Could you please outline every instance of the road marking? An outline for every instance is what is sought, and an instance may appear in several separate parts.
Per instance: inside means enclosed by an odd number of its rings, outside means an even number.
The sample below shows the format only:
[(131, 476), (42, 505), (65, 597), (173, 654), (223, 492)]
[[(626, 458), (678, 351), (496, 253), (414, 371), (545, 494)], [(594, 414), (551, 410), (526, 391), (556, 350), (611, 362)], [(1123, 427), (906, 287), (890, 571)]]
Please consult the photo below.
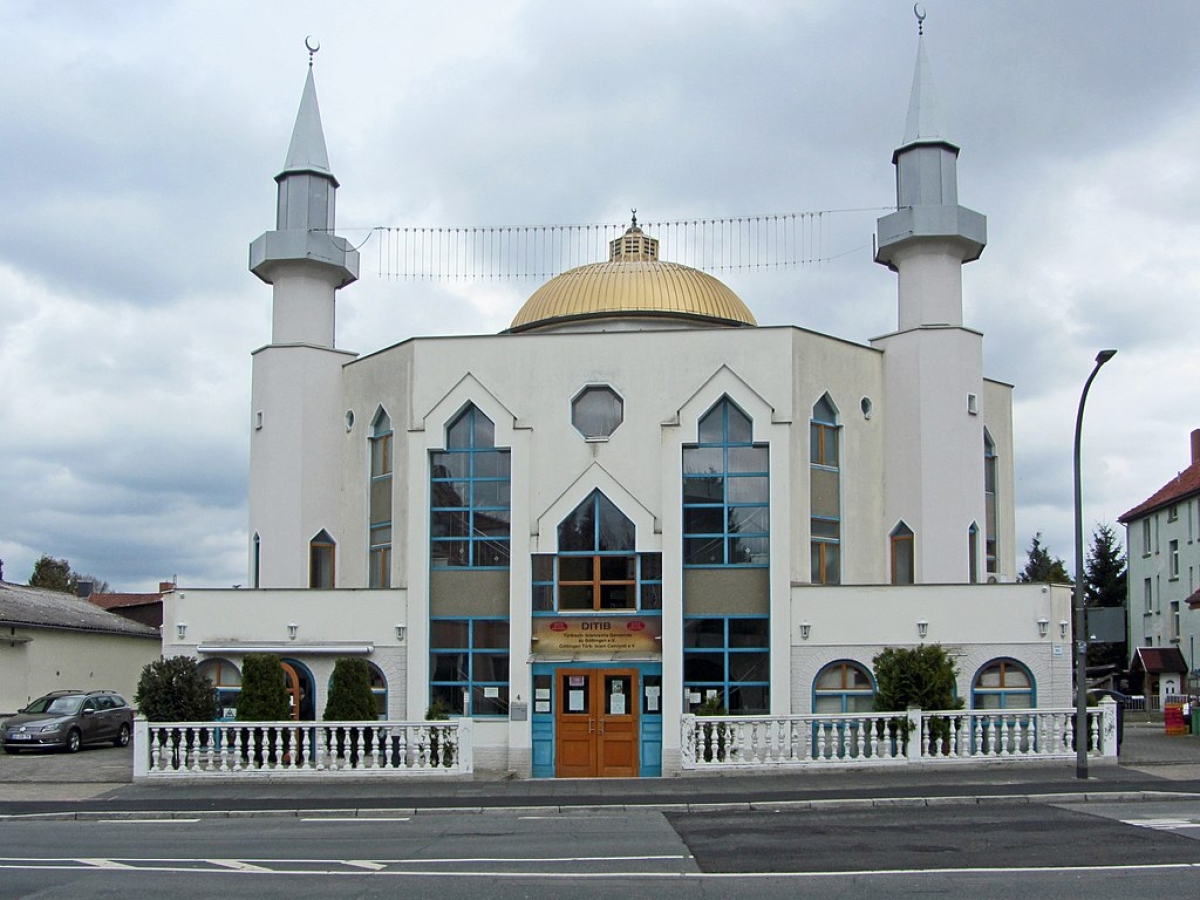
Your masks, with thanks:
[(381, 863), (363, 860), (345, 860), (344, 865), (352, 867), (362, 868), (371, 871), (377, 871), (385, 869), (387, 866)]
[(97, 819), (93, 821), (103, 824), (151, 824), (155, 825), (168, 824), (195, 824), (201, 820), (197, 818), (146, 819), (136, 819), (115, 818), (111, 819)]
[(1171, 831), (1200, 828), (1200, 822), (1191, 819), (1165, 818), (1163, 819), (1140, 819), (1120, 820), (1124, 824), (1156, 830)]
[(104, 869), (132, 869), (133, 867), (116, 861), (111, 859), (97, 858), (80, 858), (74, 861), (76, 861), (86, 866)]
[(260, 873), (273, 872), (274, 870), (239, 860), (231, 859), (206, 859), (201, 861), (221, 867), (241, 872), (256, 872)]
[(313, 817), (301, 818), (299, 821), (303, 823), (330, 823), (334, 822), (343, 823), (349, 822), (358, 823), (399, 822), (407, 822), (411, 820), (411, 817), (379, 817), (365, 816), (363, 817)]

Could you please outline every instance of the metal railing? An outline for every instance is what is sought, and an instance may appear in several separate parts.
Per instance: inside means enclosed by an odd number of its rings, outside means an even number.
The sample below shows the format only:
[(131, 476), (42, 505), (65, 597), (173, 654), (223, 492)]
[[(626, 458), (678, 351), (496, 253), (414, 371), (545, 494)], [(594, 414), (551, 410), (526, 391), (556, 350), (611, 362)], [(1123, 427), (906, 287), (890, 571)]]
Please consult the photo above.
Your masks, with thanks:
[(416, 723), (384, 721), (323, 723), (286, 721), (245, 723), (151, 723), (139, 717), (134, 726), (134, 779), (169, 778), (225, 778), (273, 776), (365, 776), (462, 775), (474, 772), (471, 719)]
[[(835, 715), (682, 717), (681, 764), (684, 770), (805, 766), (893, 765), (998, 760), (1002, 761), (1074, 759), (1074, 709), (976, 710), (928, 711), (912, 709), (902, 713), (872, 713)], [(1088, 710), (1089, 757), (1117, 757), (1116, 704), (1109, 699)]]

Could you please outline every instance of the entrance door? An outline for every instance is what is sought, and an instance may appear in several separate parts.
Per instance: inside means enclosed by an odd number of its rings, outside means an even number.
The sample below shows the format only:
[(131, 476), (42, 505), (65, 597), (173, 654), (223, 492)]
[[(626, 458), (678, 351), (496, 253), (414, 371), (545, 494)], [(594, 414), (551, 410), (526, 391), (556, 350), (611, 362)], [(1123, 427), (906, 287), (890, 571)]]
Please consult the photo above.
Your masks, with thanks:
[(638, 773), (638, 674), (635, 670), (560, 669), (556, 673), (558, 692), (556, 708), (556, 777), (636, 777)]

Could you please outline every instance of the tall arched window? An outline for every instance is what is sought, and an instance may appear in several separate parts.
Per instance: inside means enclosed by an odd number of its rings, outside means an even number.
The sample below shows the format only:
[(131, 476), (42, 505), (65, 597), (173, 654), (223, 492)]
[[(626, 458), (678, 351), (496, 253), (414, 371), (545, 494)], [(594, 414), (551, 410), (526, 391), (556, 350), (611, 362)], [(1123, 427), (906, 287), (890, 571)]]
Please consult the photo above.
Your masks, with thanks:
[(335, 555), (336, 545), (333, 539), (327, 531), (323, 529), (310, 541), (310, 588), (333, 589), (335, 581)]
[(814, 681), (813, 692), (813, 709), (816, 714), (852, 713), (869, 712), (873, 710), (874, 698), (874, 682), (870, 672), (863, 666), (853, 661), (841, 660), (827, 665), (821, 669)]
[(837, 422), (837, 412), (829, 395), (825, 394), (813, 407), (810, 428), (810, 520), (811, 542), (811, 582), (818, 584), (840, 584), (840, 525), (840, 429)]
[(683, 495), (684, 565), (691, 566), (767, 565), (769, 549), (769, 454), (767, 445), (752, 443), (752, 420), (725, 396), (698, 423), (698, 443), (683, 448)]
[(469, 405), (446, 429), (446, 450), (431, 452), (431, 564), (433, 568), (464, 567), (508, 568), (510, 555), (510, 454), (508, 449), (495, 447), (495, 424), (473, 405)]
[(369, 588), (390, 588), (392, 541), (393, 433), (390, 417), (381, 406), (373, 420), (370, 441), (369, 530)]
[(594, 490), (558, 527), (558, 609), (566, 611), (629, 609), (637, 609), (637, 557), (635, 553), (635, 525), (603, 493)]
[(988, 575), (994, 575), (999, 572), (998, 561), (998, 517), (997, 494), (997, 459), (994, 443), (985, 428), (984, 435), (985, 510), (985, 569)]
[(968, 529), (968, 567), (969, 583), (976, 584), (979, 580), (978, 555), (979, 551), (978, 540), (979, 530), (974, 521)]
[(1035, 707), (1035, 684), (1031, 673), (1023, 664), (1011, 659), (996, 659), (985, 664), (976, 674), (972, 687), (972, 709), (1029, 709)]
[(890, 534), (891, 556), (891, 584), (913, 584), (915, 580), (915, 558), (914, 545), (915, 537), (913, 532), (902, 520)]

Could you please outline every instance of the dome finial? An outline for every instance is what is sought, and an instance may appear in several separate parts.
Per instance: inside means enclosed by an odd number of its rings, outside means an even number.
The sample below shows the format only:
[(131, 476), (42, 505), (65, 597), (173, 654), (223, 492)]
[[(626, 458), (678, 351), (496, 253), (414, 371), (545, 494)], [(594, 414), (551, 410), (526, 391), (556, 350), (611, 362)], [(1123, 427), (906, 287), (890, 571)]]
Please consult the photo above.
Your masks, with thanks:
[(925, 10), (919, 3), (915, 3), (913, 8), (914, 14), (918, 23), (918, 35), (919, 37), (923, 36), (923, 25), (927, 14)]
[(637, 225), (636, 212), (638, 211), (634, 207), (631, 211), (631, 229), (636, 229)]
[(311, 35), (305, 37), (305, 45), (308, 51), (309, 60), (308, 64), (311, 70), (313, 64), (313, 60), (314, 54), (320, 50), (320, 42)]

